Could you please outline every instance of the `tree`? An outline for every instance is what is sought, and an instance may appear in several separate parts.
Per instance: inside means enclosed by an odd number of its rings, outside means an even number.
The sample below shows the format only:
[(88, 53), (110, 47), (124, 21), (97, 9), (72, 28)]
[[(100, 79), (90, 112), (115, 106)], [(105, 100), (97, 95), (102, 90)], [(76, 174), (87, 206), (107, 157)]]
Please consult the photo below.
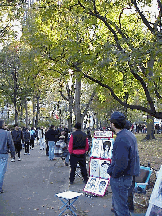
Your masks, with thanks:
[[(140, 1), (141, 9), (135, 0), (129, 1), (118, 1), (112, 2), (101, 0), (86, 1), (72, 0), (73, 1), (65, 0), (59, 3), (54, 1), (47, 2), (42, 0), (35, 18), (35, 24), (39, 33), (36, 34), (38, 40), (28, 42), (40, 48), (42, 54), (50, 66), (51, 71), (59, 71), (62, 75), (70, 68), (79, 75), (92, 81), (109, 90), (114, 99), (118, 101), (123, 106), (129, 109), (139, 110), (157, 118), (161, 118), (162, 112), (156, 108), (156, 104), (161, 105), (161, 59), (161, 49), (158, 49), (161, 45), (161, 4), (158, 0), (159, 12), (158, 16), (154, 22), (148, 19), (150, 17), (144, 14), (144, 7), (146, 4), (151, 7), (150, 2), (146, 2)], [(128, 10), (135, 8), (135, 12), (127, 12)], [(32, 34), (32, 37), (36, 35)]]

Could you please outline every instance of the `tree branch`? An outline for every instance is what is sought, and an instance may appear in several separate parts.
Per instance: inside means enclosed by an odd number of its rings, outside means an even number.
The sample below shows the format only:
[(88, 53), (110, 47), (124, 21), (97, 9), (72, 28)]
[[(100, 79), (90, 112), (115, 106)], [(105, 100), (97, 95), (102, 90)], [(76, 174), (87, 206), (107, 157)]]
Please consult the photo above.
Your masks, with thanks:
[(131, 0), (131, 2), (135, 7), (141, 18), (143, 22), (154, 35), (155, 31), (154, 28), (151, 27), (150, 24), (144, 15), (140, 10), (138, 6), (137, 7), (137, 3), (136, 0)]
[(131, 105), (124, 102), (116, 95), (111, 87), (107, 85), (102, 83), (101, 81), (97, 80), (90, 76), (82, 72), (83, 76), (105, 88), (109, 89), (109, 91), (110, 91), (113, 98), (117, 101), (123, 106), (131, 109), (135, 109), (146, 112), (146, 113), (150, 114), (150, 115), (160, 119), (161, 117), (162, 119), (162, 112), (156, 112), (156, 111), (154, 108), (153, 110), (139, 105)]

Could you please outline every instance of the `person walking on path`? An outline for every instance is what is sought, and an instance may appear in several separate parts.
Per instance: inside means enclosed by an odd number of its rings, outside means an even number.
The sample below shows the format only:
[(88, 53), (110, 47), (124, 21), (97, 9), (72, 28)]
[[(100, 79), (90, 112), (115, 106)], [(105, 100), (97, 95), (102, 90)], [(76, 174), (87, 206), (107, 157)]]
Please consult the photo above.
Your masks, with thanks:
[(11, 161), (14, 161), (15, 154), (15, 150), (14, 145), (11, 134), (9, 131), (5, 130), (4, 129), (4, 120), (0, 120), (0, 193), (3, 193), (3, 189), (2, 189), (4, 177), (7, 167), (8, 155), (9, 149), (11, 153), (11, 159), (12, 157)]
[(22, 146), (21, 142), (23, 141), (23, 135), (21, 130), (19, 129), (18, 124), (13, 125), (15, 126), (15, 129), (11, 132), (13, 141), (14, 142), (15, 150), (18, 155), (18, 161), (21, 161), (20, 154), (21, 149), (22, 151)]
[(45, 144), (44, 135), (44, 131), (42, 126), (41, 130), (39, 127), (38, 132), (38, 136), (39, 140), (40, 150), (44, 150), (45, 148)]
[(33, 151), (34, 149), (34, 143), (36, 135), (35, 131), (33, 127), (31, 127), (30, 134), (30, 146)]
[(111, 124), (111, 129), (115, 132), (117, 136), (113, 146), (113, 151), (112, 162), (107, 171), (110, 176), (111, 176), (110, 181), (110, 183), (112, 191), (112, 201), (115, 213), (116, 216), (130, 216), (130, 213), (128, 205), (128, 191), (130, 187), (132, 184), (133, 176), (138, 176), (140, 171), (140, 167), (138, 150), (137, 141), (135, 137), (132, 133), (132, 132), (124, 128), (125, 126), (126, 120), (124, 114), (123, 114), (119, 112), (114, 112), (111, 116), (110, 120)]
[(30, 133), (28, 128), (27, 127), (24, 133), (24, 137), (25, 147), (25, 151), (24, 155), (28, 155), (26, 154), (30, 155), (29, 151), (30, 139)]
[(74, 127), (75, 127), (76, 131), (72, 133), (71, 138), (70, 136), (69, 146), (68, 150), (70, 154), (70, 164), (71, 168), (70, 175), (70, 184), (73, 184), (75, 177), (75, 173), (77, 165), (78, 162), (79, 164), (81, 169), (81, 173), (84, 179), (84, 183), (87, 183), (88, 177), (86, 166), (86, 152), (88, 151), (89, 147), (88, 141), (87, 134), (81, 131), (81, 123), (77, 122)]
[(56, 130), (54, 130), (54, 125), (51, 125), (50, 129), (46, 132), (46, 138), (48, 142), (49, 150), (49, 160), (54, 160), (54, 153), (55, 143), (57, 142), (58, 138), (58, 131)]

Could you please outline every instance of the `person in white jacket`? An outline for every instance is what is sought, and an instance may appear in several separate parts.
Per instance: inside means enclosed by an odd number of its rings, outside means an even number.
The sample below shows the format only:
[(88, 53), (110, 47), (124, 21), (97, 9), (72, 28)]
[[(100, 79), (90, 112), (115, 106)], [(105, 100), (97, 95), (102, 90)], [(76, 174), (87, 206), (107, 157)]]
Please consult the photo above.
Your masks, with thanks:
[(39, 127), (38, 131), (38, 136), (39, 140), (40, 150), (44, 150), (45, 148), (45, 139), (44, 134), (45, 136), (43, 126), (41, 129)]

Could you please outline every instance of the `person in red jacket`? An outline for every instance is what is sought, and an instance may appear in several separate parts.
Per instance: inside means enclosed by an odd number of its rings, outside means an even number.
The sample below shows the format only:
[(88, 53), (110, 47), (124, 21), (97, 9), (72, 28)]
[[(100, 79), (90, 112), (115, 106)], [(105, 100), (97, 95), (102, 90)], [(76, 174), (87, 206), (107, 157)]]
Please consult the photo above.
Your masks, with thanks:
[(77, 122), (74, 127), (75, 127), (76, 131), (72, 133), (71, 137), (70, 138), (68, 150), (70, 154), (70, 164), (71, 168), (70, 177), (70, 184), (73, 184), (75, 177), (75, 173), (77, 165), (78, 163), (81, 169), (81, 173), (83, 177), (84, 181), (84, 183), (87, 183), (88, 177), (86, 166), (86, 152), (88, 151), (89, 147), (88, 141), (87, 134), (81, 131), (81, 123)]

